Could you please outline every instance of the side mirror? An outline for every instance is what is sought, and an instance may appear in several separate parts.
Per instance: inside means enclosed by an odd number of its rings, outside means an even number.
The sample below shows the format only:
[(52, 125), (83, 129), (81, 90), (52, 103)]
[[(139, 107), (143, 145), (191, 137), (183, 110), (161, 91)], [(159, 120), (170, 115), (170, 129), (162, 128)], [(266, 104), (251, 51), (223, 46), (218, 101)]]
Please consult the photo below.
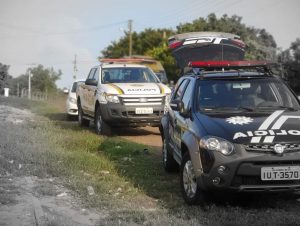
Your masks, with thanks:
[(86, 85), (97, 86), (98, 85), (98, 81), (94, 79), (87, 79), (85, 82)]
[(181, 112), (181, 110), (183, 107), (183, 102), (180, 100), (173, 100), (170, 102), (170, 106), (172, 110)]

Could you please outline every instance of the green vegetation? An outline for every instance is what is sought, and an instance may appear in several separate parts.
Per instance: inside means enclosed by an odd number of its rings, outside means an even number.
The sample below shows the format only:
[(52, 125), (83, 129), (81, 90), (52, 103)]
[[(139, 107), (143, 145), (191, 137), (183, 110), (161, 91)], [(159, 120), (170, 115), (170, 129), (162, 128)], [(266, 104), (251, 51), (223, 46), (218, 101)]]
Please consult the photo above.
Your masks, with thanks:
[[(187, 206), (182, 199), (179, 187), (179, 179), (178, 174), (167, 174), (162, 168), (160, 151), (147, 146), (127, 141), (116, 136), (112, 137), (99, 136), (94, 133), (93, 128), (80, 128), (75, 121), (66, 121), (66, 115), (59, 110), (61, 107), (57, 106), (58, 100), (54, 103), (33, 102), (16, 98), (2, 98), (0, 102), (23, 108), (29, 108), (36, 113), (36, 121), (32, 122), (28, 133), (32, 134), (31, 142), (36, 142), (37, 149), (31, 150), (24, 161), (34, 166), (34, 175), (54, 178), (73, 191), (73, 195), (78, 196), (83, 200), (83, 206), (95, 208), (107, 213), (99, 225), (270, 225), (297, 225), (300, 220), (299, 214), (300, 206), (298, 201), (299, 195), (289, 194), (285, 195), (229, 194), (222, 192), (214, 197), (214, 202), (207, 205), (206, 209), (196, 206)], [(96, 195), (88, 195), (87, 186), (93, 186)]]

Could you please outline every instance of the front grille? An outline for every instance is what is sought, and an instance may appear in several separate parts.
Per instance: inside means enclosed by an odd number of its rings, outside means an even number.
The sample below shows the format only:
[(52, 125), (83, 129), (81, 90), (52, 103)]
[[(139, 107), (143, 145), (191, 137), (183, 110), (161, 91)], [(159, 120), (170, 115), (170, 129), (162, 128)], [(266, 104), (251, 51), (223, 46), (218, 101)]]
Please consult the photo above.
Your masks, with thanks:
[(262, 181), (260, 177), (261, 176), (235, 176), (232, 182), (232, 186), (234, 187), (238, 187), (244, 185), (244, 186), (259, 185), (264, 185), (266, 186), (271, 185), (269, 186), (276, 185), (300, 185), (300, 180), (282, 180), (266, 181)]
[[(276, 144), (256, 144), (254, 145), (245, 145), (245, 150), (251, 152), (274, 152), (274, 145)], [(300, 144), (298, 143), (289, 143), (285, 144), (281, 144), (284, 145), (285, 149), (284, 148), (284, 153), (291, 152), (300, 152)]]
[(152, 117), (162, 116), (164, 113), (164, 111), (153, 111), (153, 114), (136, 114), (135, 111), (122, 111), (122, 116), (126, 117), (130, 116), (139, 117), (147, 117), (151, 116), (149, 117), (154, 116)]
[(119, 99), (121, 104), (125, 105), (126, 106), (159, 106), (164, 104), (165, 102), (165, 97), (163, 96), (141, 96), (137, 97), (125, 96), (120, 96)]

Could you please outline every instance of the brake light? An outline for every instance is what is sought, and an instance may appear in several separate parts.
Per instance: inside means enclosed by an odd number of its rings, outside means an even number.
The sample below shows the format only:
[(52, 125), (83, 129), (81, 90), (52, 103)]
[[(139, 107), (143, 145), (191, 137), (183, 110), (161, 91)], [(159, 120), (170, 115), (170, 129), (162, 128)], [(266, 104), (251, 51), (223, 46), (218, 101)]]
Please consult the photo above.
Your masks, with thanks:
[(173, 43), (169, 44), (169, 48), (172, 49), (174, 49), (182, 45), (184, 43), (180, 41), (174, 41), (176, 42), (171, 42)]
[(231, 40), (235, 45), (239, 46), (244, 49), (246, 46), (244, 42), (240, 40), (236, 39), (232, 40)]
[(260, 67), (273, 65), (275, 64), (269, 61), (197, 61), (195, 62), (190, 62), (189, 65), (190, 67), (199, 68), (221, 68), (240, 67)]

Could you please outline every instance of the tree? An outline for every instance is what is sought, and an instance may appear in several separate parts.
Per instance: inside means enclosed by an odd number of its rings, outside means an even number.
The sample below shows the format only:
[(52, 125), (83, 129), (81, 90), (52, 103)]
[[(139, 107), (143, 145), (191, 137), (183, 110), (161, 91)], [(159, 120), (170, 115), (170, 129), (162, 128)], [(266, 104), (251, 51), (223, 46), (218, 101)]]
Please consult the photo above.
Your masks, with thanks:
[[(169, 36), (174, 33), (173, 32), (172, 30), (168, 29), (145, 29), (145, 30), (139, 33), (135, 32), (132, 33), (133, 49), (132, 48), (133, 54), (134, 55), (145, 55), (146, 52), (156, 47), (164, 45), (166, 41), (164, 37), (164, 33), (165, 33), (167, 38)], [(103, 57), (108, 58), (117, 58), (121, 57), (126, 56), (128, 55), (129, 47), (129, 36), (128, 32), (125, 32), (125, 36), (120, 39), (119, 41), (115, 41), (113, 42), (106, 48), (101, 52)]]
[[(57, 80), (59, 80), (62, 73), (59, 69), (57, 72), (52, 68), (46, 68), (45, 69), (43, 65), (38, 65), (38, 66), (31, 69), (30, 69), (32, 77), (31, 78), (31, 84), (32, 92), (38, 92), (51, 93), (56, 91), (57, 89), (56, 84), (55, 84)], [(18, 93), (17, 88), (19, 85), (19, 91), (23, 89), (28, 89), (28, 80), (29, 72), (27, 71), (26, 73), (19, 76), (13, 79), (12, 80), (10, 87), (12, 91), (12, 93), (16, 95)]]
[(278, 57), (279, 59), (278, 61), (280, 62), (284, 70), (287, 79), (289, 84), (295, 92), (300, 93), (300, 38), (298, 38), (293, 42), (291, 43), (290, 48), (280, 53)]
[(3, 88), (8, 85), (7, 83), (9, 76), (8, 69), (9, 71), (9, 66), (4, 64), (0, 63), (0, 93), (4, 92), (3, 91)]
[(59, 69), (57, 73), (53, 68), (45, 68), (41, 65), (39, 65), (36, 67), (31, 69), (32, 79), (31, 78), (32, 85), (32, 89), (33, 91), (50, 92), (50, 93), (56, 91), (57, 89), (55, 82), (60, 79), (60, 77), (62, 73)]

